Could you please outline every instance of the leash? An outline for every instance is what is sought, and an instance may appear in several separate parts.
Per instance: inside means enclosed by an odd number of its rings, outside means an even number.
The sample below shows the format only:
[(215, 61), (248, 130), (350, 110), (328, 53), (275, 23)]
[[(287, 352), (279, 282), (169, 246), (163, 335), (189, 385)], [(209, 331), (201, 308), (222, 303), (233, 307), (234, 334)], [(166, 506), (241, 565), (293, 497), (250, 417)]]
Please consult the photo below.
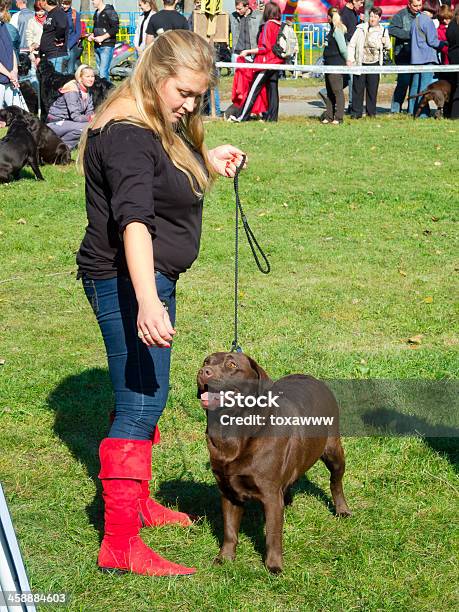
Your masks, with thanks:
[[(242, 222), (252, 254), (259, 270), (264, 274), (269, 274), (271, 269), (269, 261), (251, 229), (246, 216), (243, 210), (239, 194), (239, 175), (244, 165), (247, 155), (243, 155), (242, 160), (237, 169), (233, 180), (234, 184), (235, 200), (235, 266), (234, 289), (234, 337), (231, 347), (231, 352), (242, 352), (242, 348), (238, 345), (238, 297), (239, 275), (239, 213), (241, 218)], [(260, 261), (260, 256), (263, 261)]]

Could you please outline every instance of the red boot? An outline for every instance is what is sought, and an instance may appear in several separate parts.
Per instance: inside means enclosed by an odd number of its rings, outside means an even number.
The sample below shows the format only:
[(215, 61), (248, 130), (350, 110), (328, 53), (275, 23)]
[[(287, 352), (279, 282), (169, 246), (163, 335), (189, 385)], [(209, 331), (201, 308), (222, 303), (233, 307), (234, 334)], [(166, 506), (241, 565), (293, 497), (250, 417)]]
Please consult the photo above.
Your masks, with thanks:
[(195, 574), (195, 568), (189, 568), (167, 561), (145, 545), (139, 536), (141, 524), (138, 511), (138, 501), (141, 494), (141, 481), (148, 481), (151, 477), (151, 441), (145, 441), (105, 438), (100, 445), (101, 470), (99, 476), (102, 482), (105, 507), (105, 532), (98, 558), (98, 565), (103, 571), (130, 572), (139, 574), (156, 576)]
[[(171, 524), (175, 524), (187, 527), (193, 523), (192, 519), (185, 513), (172, 510), (163, 506), (150, 497), (150, 493), (148, 479), (141, 482), (142, 491), (139, 500), (139, 512), (141, 521), (143, 527), (157, 527)], [(152, 444), (156, 445), (160, 443), (160, 431), (158, 426), (156, 425), (151, 438)], [(114, 409), (110, 414), (109, 419), (112, 424), (116, 415)]]
[(185, 513), (166, 508), (152, 498), (150, 496), (149, 484), (147, 480), (141, 481), (141, 494), (139, 498), (139, 511), (140, 519), (144, 527), (154, 527), (172, 524), (177, 524), (183, 526), (190, 526), (192, 522), (191, 518)]
[[(183, 526), (190, 526), (192, 522), (191, 518), (185, 513), (172, 510), (163, 506), (150, 497), (149, 482), (145, 479), (141, 484), (142, 493), (139, 499), (139, 508), (140, 518), (144, 527), (153, 527), (171, 524), (177, 524)], [(160, 443), (160, 431), (157, 425), (151, 438), (153, 446)]]

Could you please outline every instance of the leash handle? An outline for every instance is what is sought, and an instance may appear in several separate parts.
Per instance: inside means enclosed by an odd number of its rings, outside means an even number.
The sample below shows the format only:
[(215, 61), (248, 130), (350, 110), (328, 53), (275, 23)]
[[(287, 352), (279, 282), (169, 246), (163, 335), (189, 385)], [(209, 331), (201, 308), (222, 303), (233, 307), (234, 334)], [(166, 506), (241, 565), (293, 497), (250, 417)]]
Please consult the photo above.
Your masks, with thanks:
[[(239, 250), (239, 214), (240, 214), (242, 222), (252, 254), (259, 270), (264, 274), (269, 274), (271, 268), (267, 257), (256, 238), (249, 224), (246, 216), (243, 210), (239, 194), (239, 175), (246, 161), (246, 155), (243, 155), (242, 159), (236, 170), (234, 178), (234, 188), (236, 205), (235, 208), (235, 269), (234, 292), (234, 337), (231, 347), (231, 352), (243, 352), (238, 343), (238, 304)], [(264, 263), (264, 266), (260, 260), (260, 256)]]
[[(239, 194), (239, 175), (247, 158), (244, 154), (242, 160), (237, 169), (234, 178), (234, 187), (236, 203), (236, 207), (240, 213), (243, 225), (252, 254), (259, 270), (264, 274), (269, 274), (271, 269), (269, 261), (267, 257), (256, 238), (249, 224), (246, 216), (243, 210)], [(263, 259), (264, 267), (261, 262), (259, 256)], [(235, 214), (238, 215), (237, 209)]]

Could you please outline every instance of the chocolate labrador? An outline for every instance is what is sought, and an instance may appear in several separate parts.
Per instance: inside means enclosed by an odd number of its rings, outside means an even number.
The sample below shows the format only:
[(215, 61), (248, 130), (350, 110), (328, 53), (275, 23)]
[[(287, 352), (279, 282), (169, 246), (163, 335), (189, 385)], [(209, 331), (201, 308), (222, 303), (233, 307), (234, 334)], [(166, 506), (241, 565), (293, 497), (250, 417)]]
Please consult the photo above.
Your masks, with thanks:
[(407, 99), (419, 98), (417, 97), (423, 96), (418, 106), (414, 119), (418, 118), (425, 106), (430, 106), (428, 102), (432, 101), (436, 104), (437, 108), (434, 114), (434, 118), (440, 118), (443, 116), (444, 106), (448, 103), (451, 93), (451, 83), (447, 80), (442, 79), (431, 83), (424, 91), (410, 97)]
[(325, 384), (313, 377), (297, 374), (272, 381), (264, 370), (251, 358), (241, 353), (217, 352), (207, 357), (197, 375), (198, 396), (207, 414), (207, 440), (211, 466), (221, 492), (224, 527), (224, 542), (215, 561), (234, 560), (244, 501), (254, 499), (263, 503), (266, 526), (266, 567), (275, 574), (282, 571), (282, 540), (284, 505), (290, 503), (290, 487), (321, 458), (330, 472), (330, 486), (337, 516), (351, 516), (343, 493), (342, 480), (345, 469), (345, 458), (338, 431), (339, 408), (332, 393)]

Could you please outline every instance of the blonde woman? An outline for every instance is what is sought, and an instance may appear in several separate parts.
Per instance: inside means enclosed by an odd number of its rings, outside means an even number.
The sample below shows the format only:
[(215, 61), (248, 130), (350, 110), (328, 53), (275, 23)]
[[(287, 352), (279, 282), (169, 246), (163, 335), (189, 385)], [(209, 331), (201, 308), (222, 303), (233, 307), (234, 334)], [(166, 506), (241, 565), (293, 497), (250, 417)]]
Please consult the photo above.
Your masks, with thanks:
[[(370, 10), (368, 23), (359, 24), (348, 46), (348, 54), (347, 65), (366, 66), (370, 65), (379, 66), (383, 65), (384, 50), (390, 50), (391, 43), (388, 30), (380, 24), (382, 9), (378, 7), (374, 7)], [(376, 114), (376, 106), (380, 77), (378, 73), (370, 74), (355, 74), (353, 81), (352, 104), (351, 116), (356, 119), (361, 118), (363, 113), (363, 103), (364, 93), (366, 96), (366, 115), (373, 118)]]
[(145, 545), (138, 534), (141, 526), (154, 527), (167, 524), (191, 525), (188, 515), (164, 507), (150, 497), (152, 436), (167, 401), (172, 340), (175, 335), (175, 292), (177, 280), (192, 264), (198, 254), (201, 230), (203, 196), (215, 174), (233, 177), (243, 152), (229, 144), (207, 151), (200, 111), (202, 96), (214, 83), (214, 51), (202, 37), (189, 31), (173, 30), (163, 34), (144, 50), (131, 77), (115, 90), (100, 108), (81, 144), (80, 157), (86, 178), (87, 229), (77, 256), (77, 261), (85, 292), (97, 318), (104, 340), (115, 398), (115, 416), (107, 438), (102, 441), (99, 449), (105, 513), (105, 532), (98, 558), (99, 567), (105, 571), (126, 571), (153, 576), (192, 574), (195, 569), (167, 561)]
[(94, 85), (95, 76), (93, 68), (84, 64), (79, 66), (75, 73), (75, 78), (64, 85), (59, 91), (61, 95), (57, 99), (50, 108), (48, 113), (47, 124), (63, 141), (71, 149), (75, 148), (79, 143), (82, 133), (93, 117), (94, 113), (94, 107), (90, 89)]
[[(327, 13), (330, 26), (329, 34), (327, 34), (323, 56), (324, 61), (324, 65), (339, 66), (345, 66), (347, 58), (347, 50), (345, 36), (347, 30), (345, 25), (342, 23), (338, 9), (334, 7), (329, 9)], [(343, 74), (325, 74), (325, 80), (327, 92), (325, 116), (321, 123), (328, 124), (339, 124), (343, 122), (344, 110)]]

